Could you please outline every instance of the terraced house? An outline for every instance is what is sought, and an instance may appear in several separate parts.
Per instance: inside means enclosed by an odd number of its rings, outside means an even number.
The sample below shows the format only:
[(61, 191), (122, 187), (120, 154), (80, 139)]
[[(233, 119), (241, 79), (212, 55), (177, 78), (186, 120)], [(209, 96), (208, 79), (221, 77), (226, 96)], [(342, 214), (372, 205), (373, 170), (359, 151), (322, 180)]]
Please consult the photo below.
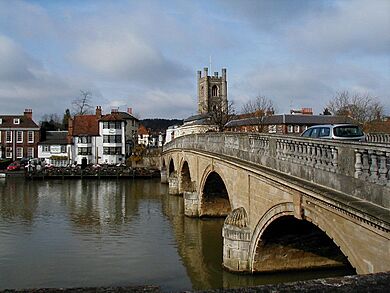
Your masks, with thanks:
[(26, 157), (32, 158), (37, 156), (38, 143), (40, 139), (40, 127), (32, 120), (32, 109), (25, 109), (23, 115), (0, 115), (0, 158), (6, 158), (14, 160)]

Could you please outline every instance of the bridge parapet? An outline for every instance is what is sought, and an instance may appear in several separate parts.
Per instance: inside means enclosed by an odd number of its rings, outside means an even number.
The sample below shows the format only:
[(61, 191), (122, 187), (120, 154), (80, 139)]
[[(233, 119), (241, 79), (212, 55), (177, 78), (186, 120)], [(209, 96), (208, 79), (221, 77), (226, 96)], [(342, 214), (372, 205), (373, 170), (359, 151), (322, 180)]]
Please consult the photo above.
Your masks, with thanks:
[(337, 191), (371, 202), (388, 209), (390, 208), (390, 146), (381, 144), (346, 142), (277, 135), (238, 133), (228, 133), (212, 133), (189, 135), (177, 138), (164, 146), (164, 152), (176, 149), (186, 149), (211, 153), (218, 156), (232, 157), (243, 162), (253, 164), (265, 171), (270, 170), (274, 173), (284, 174)]

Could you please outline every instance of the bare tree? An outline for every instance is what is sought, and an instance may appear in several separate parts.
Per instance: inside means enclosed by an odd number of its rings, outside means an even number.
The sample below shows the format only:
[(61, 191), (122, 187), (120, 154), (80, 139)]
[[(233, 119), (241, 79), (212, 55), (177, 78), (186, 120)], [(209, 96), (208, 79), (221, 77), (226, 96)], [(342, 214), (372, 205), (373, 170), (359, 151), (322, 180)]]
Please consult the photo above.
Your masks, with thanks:
[(82, 115), (90, 113), (93, 108), (91, 104), (92, 96), (91, 92), (88, 91), (80, 90), (80, 96), (72, 101), (72, 105), (75, 113), (75, 115)]
[(233, 102), (229, 101), (225, 107), (216, 107), (211, 111), (208, 113), (210, 118), (210, 122), (218, 127), (218, 131), (222, 132), (224, 130), (225, 126), (227, 123), (235, 118), (235, 111)]
[(61, 119), (59, 115), (55, 113), (50, 113), (52, 114), (44, 114), (41, 119), (40, 124), (42, 128), (42, 129), (46, 130), (53, 131), (57, 130), (62, 129), (62, 123)]
[(264, 116), (268, 113), (271, 112), (273, 113), (275, 111), (275, 107), (273, 101), (264, 96), (259, 95), (253, 100), (248, 101), (247, 103), (243, 105), (242, 109), (242, 113), (244, 114), (248, 114), (249, 116), (260, 117)]
[(335, 97), (331, 100), (329, 102), (327, 106), (332, 113), (336, 115), (348, 116), (363, 124), (382, 117), (384, 113), (384, 106), (379, 102), (377, 98), (369, 95), (370, 94), (351, 93), (351, 94), (347, 91), (343, 91), (337, 93)]

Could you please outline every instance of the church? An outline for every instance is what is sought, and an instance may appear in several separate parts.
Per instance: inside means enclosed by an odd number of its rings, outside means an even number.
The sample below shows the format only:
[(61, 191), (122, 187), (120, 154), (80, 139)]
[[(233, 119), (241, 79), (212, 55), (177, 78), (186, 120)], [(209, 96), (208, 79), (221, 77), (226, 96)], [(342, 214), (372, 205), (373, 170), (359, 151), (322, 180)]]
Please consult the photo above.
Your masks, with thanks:
[(175, 137), (191, 134), (199, 133), (203, 133), (211, 131), (218, 131), (218, 126), (214, 118), (216, 113), (228, 113), (227, 88), (227, 81), (226, 68), (222, 68), (222, 73), (220, 77), (218, 72), (214, 72), (214, 76), (209, 76), (207, 67), (204, 67), (203, 76), (201, 71), (197, 72), (198, 109), (197, 115), (191, 116), (184, 120), (184, 124), (176, 129), (176, 133)]

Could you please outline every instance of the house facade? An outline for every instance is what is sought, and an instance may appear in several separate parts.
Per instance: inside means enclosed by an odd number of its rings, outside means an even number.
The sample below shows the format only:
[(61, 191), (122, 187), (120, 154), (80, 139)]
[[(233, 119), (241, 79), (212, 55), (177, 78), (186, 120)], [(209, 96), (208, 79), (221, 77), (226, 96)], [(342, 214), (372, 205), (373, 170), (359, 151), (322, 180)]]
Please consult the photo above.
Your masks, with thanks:
[(6, 158), (14, 160), (26, 157), (33, 158), (38, 156), (38, 143), (40, 139), (40, 128), (32, 119), (32, 109), (26, 109), (23, 115), (0, 115), (0, 158)]
[(111, 114), (105, 115), (99, 120), (99, 133), (103, 138), (102, 147), (96, 146), (98, 155), (97, 163), (113, 164), (124, 163), (126, 155), (126, 121), (122, 118), (122, 114), (113, 110)]
[(299, 114), (277, 114), (273, 115), (260, 117), (252, 117), (233, 120), (227, 123), (225, 127), (227, 131), (240, 132), (250, 132), (269, 133), (295, 135), (299, 135), (311, 126), (325, 124), (331, 124), (354, 123), (354, 122), (351, 118), (343, 116), (321, 115)]
[(72, 150), (71, 145), (68, 141), (67, 137), (68, 133), (67, 131), (46, 131), (41, 138), (41, 142), (38, 143), (38, 158), (43, 159), (46, 163), (57, 167), (61, 167), (66, 166), (72, 163), (71, 154)]

